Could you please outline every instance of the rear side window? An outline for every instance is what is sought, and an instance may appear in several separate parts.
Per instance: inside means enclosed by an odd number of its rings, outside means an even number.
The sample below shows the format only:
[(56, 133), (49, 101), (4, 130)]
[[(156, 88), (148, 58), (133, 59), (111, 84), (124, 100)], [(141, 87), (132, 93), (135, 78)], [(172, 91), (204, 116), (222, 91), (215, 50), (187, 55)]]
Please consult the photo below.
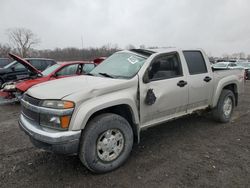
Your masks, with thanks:
[(186, 60), (188, 66), (189, 72), (191, 75), (198, 74), (207, 73), (207, 69), (205, 61), (201, 52), (199, 51), (184, 51), (184, 56)]
[(41, 64), (40, 60), (28, 60), (36, 69), (41, 70), (42, 70), (41, 67), (42, 69)]

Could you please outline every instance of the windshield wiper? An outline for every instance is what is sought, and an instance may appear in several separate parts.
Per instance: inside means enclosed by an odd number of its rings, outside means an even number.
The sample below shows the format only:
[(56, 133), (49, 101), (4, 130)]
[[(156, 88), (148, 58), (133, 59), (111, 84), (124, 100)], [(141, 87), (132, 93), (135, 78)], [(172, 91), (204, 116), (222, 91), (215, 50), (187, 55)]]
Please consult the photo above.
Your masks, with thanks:
[(110, 75), (107, 73), (97, 73), (99, 74), (106, 77), (113, 78), (115, 77), (111, 75)]
[(94, 74), (90, 73), (86, 73), (88, 74), (84, 74), (87, 75), (94, 76)]

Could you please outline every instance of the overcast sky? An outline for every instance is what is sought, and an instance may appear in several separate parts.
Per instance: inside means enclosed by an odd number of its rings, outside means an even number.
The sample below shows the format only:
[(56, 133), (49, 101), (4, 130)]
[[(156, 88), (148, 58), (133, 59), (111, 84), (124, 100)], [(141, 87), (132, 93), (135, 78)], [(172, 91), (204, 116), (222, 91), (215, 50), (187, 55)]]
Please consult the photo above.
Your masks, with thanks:
[(0, 43), (8, 43), (8, 38), (6, 34), (6, 29), (16, 27), (23, 27), (31, 29), (41, 40), (41, 42), (37, 49), (49, 49), (69, 47), (82, 47), (82, 39), (84, 47), (98, 47), (109, 43), (116, 44), (122, 49), (129, 44), (133, 44), (137, 47), (142, 44), (149, 46), (170, 46), (190, 48), (203, 48), (211, 55), (220, 55), (224, 53), (243, 52), (250, 55), (250, 0), (0, 0)]

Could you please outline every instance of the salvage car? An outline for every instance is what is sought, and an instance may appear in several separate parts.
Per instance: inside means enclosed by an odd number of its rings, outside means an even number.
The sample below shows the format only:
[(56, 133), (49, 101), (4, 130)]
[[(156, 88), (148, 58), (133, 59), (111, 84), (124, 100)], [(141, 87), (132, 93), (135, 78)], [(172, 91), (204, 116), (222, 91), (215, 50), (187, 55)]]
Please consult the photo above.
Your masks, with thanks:
[(32, 72), (30, 72), (30, 65), (40, 71), (42, 71), (51, 66), (57, 63), (53, 60), (52, 59), (38, 58), (26, 58), (20, 61), (21, 58), (15, 55), (10, 53), (9, 56), (16, 61), (14, 61), (8, 64), (2, 68), (0, 68), (0, 87), (6, 82), (22, 79), (32, 76)]
[(34, 86), (26, 92), (21, 100), (22, 109), (19, 121), (20, 128), (28, 135), (35, 146), (58, 153), (69, 154), (77, 154), (84, 165), (90, 170), (96, 173), (103, 173), (114, 170), (122, 165), (128, 157), (132, 149), (134, 142), (139, 142), (141, 131), (153, 126), (196, 112), (211, 110), (215, 120), (224, 123), (229, 122), (234, 109), (237, 105), (239, 94), (244, 90), (244, 70), (237, 69), (229, 70), (222, 70), (212, 69), (208, 58), (202, 50), (185, 50), (172, 48), (146, 50), (142, 49), (126, 50), (115, 53), (106, 59), (86, 76), (82, 76), (52, 81)]
[(38, 84), (56, 79), (64, 78), (72, 76), (77, 76), (89, 73), (92, 69), (94, 69), (96, 65), (94, 62), (88, 61), (71, 61), (67, 62), (59, 62), (41, 72), (39, 70), (35, 69), (32, 70), (34, 76), (31, 78), (15, 82), (11, 82), (4, 84), (3, 88), (0, 92), (0, 96), (1, 96), (5, 99), (10, 99), (12, 102), (14, 98), (15, 99), (17, 99), (13, 101), (19, 101), (21, 98), (23, 93), (33, 86), (37, 84)]

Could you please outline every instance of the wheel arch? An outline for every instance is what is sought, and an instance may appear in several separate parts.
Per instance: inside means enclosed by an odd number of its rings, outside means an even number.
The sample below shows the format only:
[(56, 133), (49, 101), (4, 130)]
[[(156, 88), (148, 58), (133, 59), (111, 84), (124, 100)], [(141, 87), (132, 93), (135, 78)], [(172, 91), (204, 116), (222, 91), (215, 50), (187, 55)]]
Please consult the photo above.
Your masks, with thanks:
[[(96, 106), (96, 107), (90, 109), (86, 106), (78, 111), (78, 113), (76, 113), (76, 117), (73, 118), (76, 120), (71, 123), (74, 124), (74, 130), (75, 129), (82, 129), (84, 132), (84, 129), (89, 121), (90, 121), (95, 117), (101, 114), (106, 113), (111, 113), (119, 115), (126, 119), (129, 123), (133, 131), (134, 135), (134, 141), (139, 142), (140, 135), (139, 120), (138, 111), (136, 107), (129, 103), (121, 103), (111, 104), (107, 103), (109, 104), (104, 104), (100, 106)], [(77, 125), (76, 127), (75, 125), (76, 123)]]
[(212, 107), (216, 107), (220, 96), (223, 89), (227, 89), (232, 91), (235, 97), (235, 106), (239, 105), (238, 104), (238, 98), (239, 88), (237, 82), (226, 82), (222, 83), (218, 83), (217, 89), (216, 90), (214, 94), (214, 99), (212, 105)]

